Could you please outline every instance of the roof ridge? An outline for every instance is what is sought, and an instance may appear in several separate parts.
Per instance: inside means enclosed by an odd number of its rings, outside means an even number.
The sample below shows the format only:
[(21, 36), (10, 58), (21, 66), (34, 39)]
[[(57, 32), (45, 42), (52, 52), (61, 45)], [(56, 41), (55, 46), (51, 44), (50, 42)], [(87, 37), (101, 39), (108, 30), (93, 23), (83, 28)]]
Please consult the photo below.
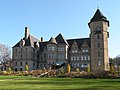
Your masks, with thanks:
[(61, 33), (55, 38), (58, 44), (59, 43), (63, 43), (69, 46), (69, 45), (66, 39), (64, 39), (63, 35)]

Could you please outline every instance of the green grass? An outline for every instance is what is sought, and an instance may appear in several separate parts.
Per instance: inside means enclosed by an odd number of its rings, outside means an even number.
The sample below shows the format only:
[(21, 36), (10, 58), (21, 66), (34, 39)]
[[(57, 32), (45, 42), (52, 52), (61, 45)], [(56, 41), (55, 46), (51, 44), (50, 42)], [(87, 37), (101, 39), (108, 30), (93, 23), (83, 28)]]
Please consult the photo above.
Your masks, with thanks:
[(67, 89), (72, 90), (70, 89), (79, 90), (120, 90), (120, 79), (88, 79), (72, 78), (38, 78), (34, 77), (22, 76), (0, 76), (0, 90), (14, 90), (12, 89), (17, 90), (45, 90), (56, 89), (60, 90), (63, 89)]

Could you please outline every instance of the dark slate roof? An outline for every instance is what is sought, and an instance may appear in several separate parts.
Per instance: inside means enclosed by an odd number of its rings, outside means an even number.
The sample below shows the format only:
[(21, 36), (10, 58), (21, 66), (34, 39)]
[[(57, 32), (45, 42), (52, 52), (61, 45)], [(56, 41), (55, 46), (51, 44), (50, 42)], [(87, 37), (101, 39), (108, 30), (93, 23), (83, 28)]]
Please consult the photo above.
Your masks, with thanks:
[[(70, 51), (71, 49), (71, 47), (73, 44), (73, 42), (74, 44), (75, 42), (80, 50), (84, 42), (86, 42), (90, 48), (90, 38), (80, 38), (78, 39), (70, 39), (66, 40), (69, 46)], [(40, 49), (39, 47), (40, 51), (40, 52), (44, 52), (43, 51), (47, 46), (48, 43), (49, 45), (49, 41), (44, 41), (46, 42), (39, 42)], [(61, 44), (61, 43), (60, 42), (60, 44)]]
[(49, 41), (50, 44), (57, 44), (56, 39), (52, 37), (51, 38)]
[[(23, 46), (34, 46), (34, 42), (40, 42), (40, 40), (35, 37), (31, 35), (29, 35), (28, 39), (23, 38), (24, 42), (25, 40), (25, 45)], [(20, 47), (20, 44), (22, 39), (14, 46), (12, 47)]]
[(98, 8), (94, 15), (92, 19), (90, 20), (89, 24), (92, 22), (100, 21), (104, 21), (108, 22), (109, 25), (109, 22), (105, 16), (103, 15), (99, 9)]
[(68, 42), (65, 40), (61, 33), (55, 38), (58, 44), (65, 44), (69, 46)]
[(40, 49), (39, 47), (41, 53), (42, 51), (43, 53), (44, 48), (47, 46), (48, 42), (47, 41), (45, 42), (39, 42)]
[(74, 42), (76, 42), (78, 46), (79, 49), (81, 49), (82, 45), (84, 42), (85, 40), (90, 48), (91, 44), (90, 46), (91, 42), (90, 44), (90, 38), (80, 38), (78, 39), (68, 39), (67, 42), (69, 43), (70, 49), (71, 51), (71, 47)]

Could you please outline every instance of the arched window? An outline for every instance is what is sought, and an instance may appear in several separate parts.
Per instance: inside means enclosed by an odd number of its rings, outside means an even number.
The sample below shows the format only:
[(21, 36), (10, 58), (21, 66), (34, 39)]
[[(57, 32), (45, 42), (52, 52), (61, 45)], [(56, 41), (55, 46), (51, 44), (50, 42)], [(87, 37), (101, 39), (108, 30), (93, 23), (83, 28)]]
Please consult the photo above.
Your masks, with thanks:
[(100, 39), (100, 35), (97, 35), (97, 39)]

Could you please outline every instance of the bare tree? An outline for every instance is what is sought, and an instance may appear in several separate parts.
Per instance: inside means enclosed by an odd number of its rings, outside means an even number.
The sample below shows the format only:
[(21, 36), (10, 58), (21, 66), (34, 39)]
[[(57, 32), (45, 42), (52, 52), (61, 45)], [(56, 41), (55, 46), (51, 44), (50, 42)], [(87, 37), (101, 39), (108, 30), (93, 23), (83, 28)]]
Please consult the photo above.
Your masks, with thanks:
[(10, 47), (6, 46), (7, 45), (0, 44), (0, 61), (1, 63), (5, 63), (10, 60), (11, 60), (11, 51)]

